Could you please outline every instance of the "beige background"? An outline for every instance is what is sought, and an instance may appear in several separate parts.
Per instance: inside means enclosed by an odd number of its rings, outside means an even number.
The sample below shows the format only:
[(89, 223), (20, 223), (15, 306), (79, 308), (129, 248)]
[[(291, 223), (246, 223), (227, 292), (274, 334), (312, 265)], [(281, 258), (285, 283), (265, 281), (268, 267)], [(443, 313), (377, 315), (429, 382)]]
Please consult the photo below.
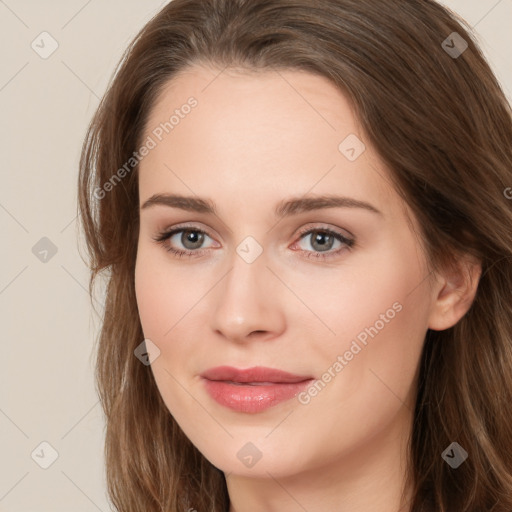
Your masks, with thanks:
[[(94, 387), (92, 360), (93, 341), (98, 330), (98, 319), (91, 311), (87, 290), (88, 272), (78, 253), (76, 233), (76, 188), (79, 153), (85, 130), (122, 52), (134, 35), (166, 2), (126, 0), (74, 0), (70, 1), (0, 0), (0, 29), (2, 64), (0, 70), (0, 111), (2, 187), (0, 193), (0, 224), (4, 243), (0, 271), (0, 306), (3, 327), (0, 385), (0, 512), (79, 512), (108, 511), (103, 468), (103, 418)], [(512, 100), (512, 35), (510, 27), (512, 0), (446, 0), (445, 4), (462, 15), (476, 30), (478, 37), (508, 96)], [(57, 50), (44, 60), (30, 46), (44, 30), (59, 43)], [(44, 236), (58, 249), (43, 262), (31, 250)], [(37, 465), (52, 462), (52, 449), (41, 442), (48, 442), (59, 455), (46, 470)], [(45, 39), (45, 48), (50, 49), (50, 39)]]

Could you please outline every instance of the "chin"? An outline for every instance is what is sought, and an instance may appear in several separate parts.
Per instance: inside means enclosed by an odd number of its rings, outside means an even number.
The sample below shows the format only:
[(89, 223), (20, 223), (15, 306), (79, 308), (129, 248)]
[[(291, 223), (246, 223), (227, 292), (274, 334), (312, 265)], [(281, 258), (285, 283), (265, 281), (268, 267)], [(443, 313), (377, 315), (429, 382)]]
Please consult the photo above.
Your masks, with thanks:
[(308, 464), (304, 457), (304, 452), (300, 452), (301, 460), (298, 460), (298, 450), (296, 444), (288, 444), (288, 452), (284, 448), (281, 442), (277, 443), (270, 442), (263, 437), (269, 434), (267, 428), (260, 438), (262, 440), (249, 441), (247, 436), (241, 437), (237, 436), (237, 440), (232, 440), (228, 443), (221, 445), (217, 445), (215, 450), (210, 446), (203, 450), (199, 448), (202, 454), (216, 467), (227, 475), (234, 475), (247, 477), (268, 479), (270, 474), (274, 478), (285, 477), (305, 471)]

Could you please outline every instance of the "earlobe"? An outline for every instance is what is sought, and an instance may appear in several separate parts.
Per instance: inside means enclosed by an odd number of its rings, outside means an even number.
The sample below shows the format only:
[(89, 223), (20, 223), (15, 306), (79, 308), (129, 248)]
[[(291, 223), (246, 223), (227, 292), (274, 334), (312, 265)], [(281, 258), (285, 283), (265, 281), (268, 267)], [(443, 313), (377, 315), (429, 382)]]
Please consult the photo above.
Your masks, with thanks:
[(432, 330), (444, 330), (454, 326), (469, 310), (475, 298), (482, 271), (482, 266), (480, 261), (471, 256), (467, 255), (462, 259), (458, 261), (456, 266), (438, 276), (438, 280), (436, 285), (433, 289), (433, 301), (428, 327)]

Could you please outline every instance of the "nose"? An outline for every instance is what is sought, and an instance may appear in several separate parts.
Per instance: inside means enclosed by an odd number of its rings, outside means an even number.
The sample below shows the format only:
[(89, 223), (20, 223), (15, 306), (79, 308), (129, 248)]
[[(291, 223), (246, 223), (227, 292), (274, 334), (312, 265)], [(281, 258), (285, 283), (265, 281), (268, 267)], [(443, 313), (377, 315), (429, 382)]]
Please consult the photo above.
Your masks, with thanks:
[(285, 308), (282, 300), (287, 300), (283, 293), (283, 285), (268, 267), (268, 262), (264, 251), (252, 264), (247, 262), (235, 252), (232, 259), (230, 269), (212, 292), (211, 300), (215, 303), (212, 309), (211, 326), (215, 333), (230, 341), (241, 343), (256, 339), (268, 340), (278, 336), (285, 328)]

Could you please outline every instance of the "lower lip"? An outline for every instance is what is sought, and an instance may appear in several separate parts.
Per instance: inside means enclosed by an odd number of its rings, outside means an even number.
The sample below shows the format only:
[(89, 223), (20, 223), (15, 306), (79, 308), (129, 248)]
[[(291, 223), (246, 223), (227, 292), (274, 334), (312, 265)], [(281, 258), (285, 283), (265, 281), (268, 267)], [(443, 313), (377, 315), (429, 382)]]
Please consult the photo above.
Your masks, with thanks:
[(222, 405), (238, 412), (251, 413), (258, 413), (278, 404), (291, 399), (297, 395), (311, 383), (313, 379), (308, 380), (295, 383), (275, 383), (259, 385), (241, 384), (235, 384), (223, 381), (212, 381), (204, 378), (206, 389), (212, 398)]

